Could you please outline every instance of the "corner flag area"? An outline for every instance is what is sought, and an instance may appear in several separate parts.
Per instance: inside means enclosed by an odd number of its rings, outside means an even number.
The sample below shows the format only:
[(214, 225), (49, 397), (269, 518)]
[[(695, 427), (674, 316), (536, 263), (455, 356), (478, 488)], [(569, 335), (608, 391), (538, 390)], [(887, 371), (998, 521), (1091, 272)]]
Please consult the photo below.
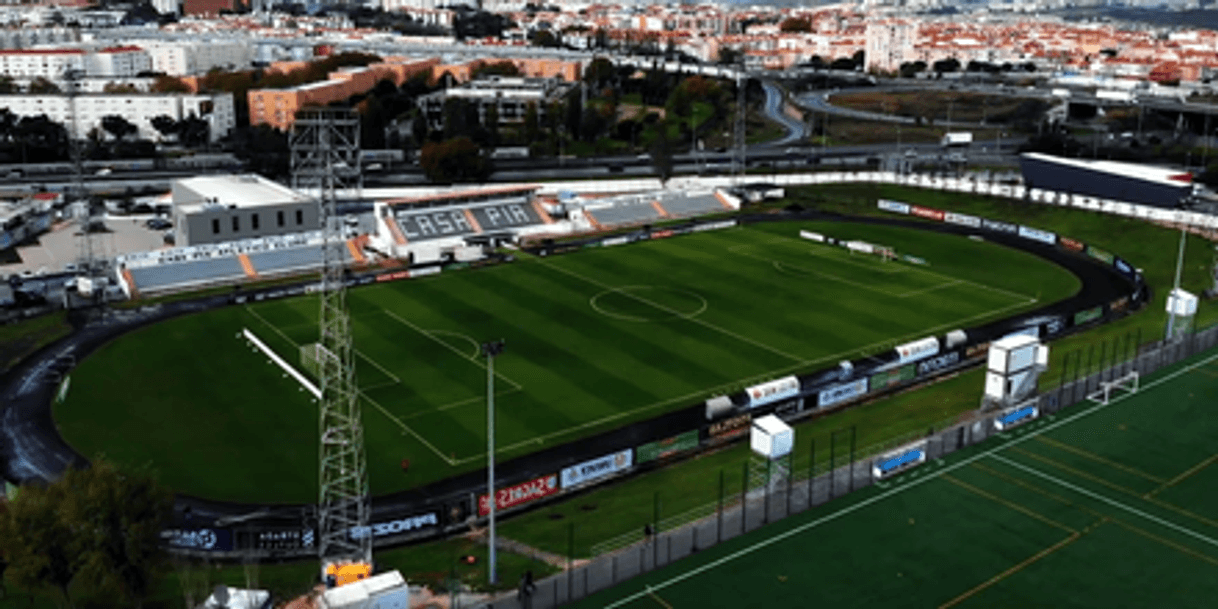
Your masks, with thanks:
[(1218, 465), (1218, 354), (1213, 351), (1144, 380), (1139, 392), (1114, 396), (1108, 405), (1083, 402), (896, 477), (882, 487), (872, 487), (763, 528), (591, 596), (570, 606), (643, 609), (764, 606), (899, 607), (1202, 607), (1218, 599)]

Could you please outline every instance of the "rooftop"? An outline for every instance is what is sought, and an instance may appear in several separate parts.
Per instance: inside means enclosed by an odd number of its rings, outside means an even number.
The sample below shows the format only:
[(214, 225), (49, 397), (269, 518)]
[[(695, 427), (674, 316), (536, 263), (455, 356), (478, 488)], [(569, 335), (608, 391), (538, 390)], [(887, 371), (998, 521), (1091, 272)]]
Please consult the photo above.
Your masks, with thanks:
[[(175, 207), (189, 211), (197, 211), (213, 205), (244, 208), (309, 201), (310, 197), (255, 174), (204, 176), (177, 180), (174, 185)], [(189, 192), (181, 192), (178, 187), (187, 188)]]

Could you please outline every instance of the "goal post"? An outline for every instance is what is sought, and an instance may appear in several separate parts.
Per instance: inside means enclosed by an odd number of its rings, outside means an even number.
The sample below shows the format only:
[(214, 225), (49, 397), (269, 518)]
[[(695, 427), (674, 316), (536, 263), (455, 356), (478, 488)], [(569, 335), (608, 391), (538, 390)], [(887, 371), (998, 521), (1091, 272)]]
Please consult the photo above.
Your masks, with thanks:
[(300, 346), (300, 363), (305, 372), (316, 378), (320, 378), (321, 367), (323, 362), (328, 362), (332, 363), (337, 361), (337, 356), (323, 345), (315, 342), (306, 344)]
[(1140, 377), (1138, 371), (1132, 371), (1127, 374), (1119, 378), (1109, 381), (1102, 381), (1098, 389), (1087, 395), (1087, 399), (1095, 403), (1103, 405), (1109, 405), (1112, 399), (1119, 396), (1138, 392)]

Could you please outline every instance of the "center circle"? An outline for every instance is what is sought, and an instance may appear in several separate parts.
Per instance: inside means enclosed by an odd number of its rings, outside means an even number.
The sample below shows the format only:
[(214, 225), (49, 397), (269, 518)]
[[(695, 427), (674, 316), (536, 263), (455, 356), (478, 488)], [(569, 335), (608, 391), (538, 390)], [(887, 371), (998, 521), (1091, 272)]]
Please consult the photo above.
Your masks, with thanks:
[(708, 306), (706, 299), (694, 292), (679, 288), (649, 285), (632, 285), (605, 290), (595, 295), (589, 300), (590, 306), (600, 314), (623, 321), (638, 322), (656, 322), (682, 318), (692, 318), (704, 312)]

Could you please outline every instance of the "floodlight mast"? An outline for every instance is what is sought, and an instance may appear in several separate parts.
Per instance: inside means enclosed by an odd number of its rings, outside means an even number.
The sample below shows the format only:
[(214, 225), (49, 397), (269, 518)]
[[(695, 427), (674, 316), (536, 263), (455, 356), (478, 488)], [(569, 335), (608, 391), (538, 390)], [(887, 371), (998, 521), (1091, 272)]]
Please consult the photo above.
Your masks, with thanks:
[(488, 583), (493, 584), (498, 583), (497, 572), (496, 533), (495, 445), (494, 434), (495, 430), (494, 415), (494, 358), (502, 353), (506, 342), (501, 339), (481, 344), (481, 349), (487, 360), (487, 415), (488, 437), (488, 507), (489, 511), (488, 528), (488, 546), (489, 550)]
[(346, 240), (342, 218), (338, 215), (336, 199), (340, 190), (350, 192), (360, 188), (359, 118), (349, 109), (310, 108), (297, 113), (291, 137), (293, 187), (314, 194), (319, 201), (320, 225), (324, 233), (323, 262), (320, 277), (319, 355), (317, 369), (320, 390), (318, 540), (318, 549), (323, 580), (328, 565), (343, 562), (372, 563), (372, 539), (367, 527), (370, 509), (369, 489), (360, 406), (355, 378), (350, 319), (346, 301), (345, 265), (342, 251)]

